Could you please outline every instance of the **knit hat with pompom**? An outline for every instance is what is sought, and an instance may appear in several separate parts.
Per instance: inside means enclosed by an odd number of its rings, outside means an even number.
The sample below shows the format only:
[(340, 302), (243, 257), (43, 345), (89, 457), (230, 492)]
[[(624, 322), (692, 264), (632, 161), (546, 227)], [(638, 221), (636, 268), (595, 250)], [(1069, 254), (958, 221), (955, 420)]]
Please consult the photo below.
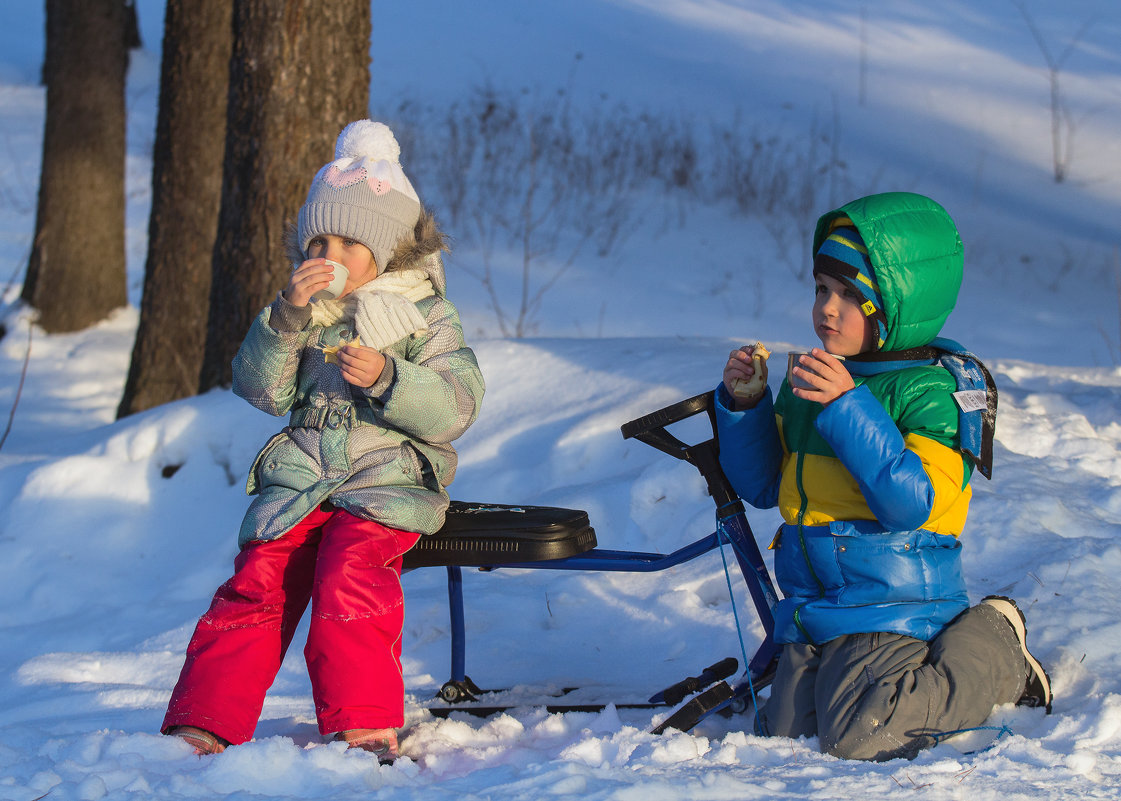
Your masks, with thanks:
[(400, 147), (389, 127), (379, 122), (361, 120), (348, 124), (338, 137), (333, 161), (319, 170), (312, 183), (305, 203), (298, 213), (297, 231), (300, 248), (306, 258), (309, 243), (315, 236), (331, 234), (353, 239), (366, 245), (372, 252), (380, 274), (384, 271), (395, 248), (402, 239), (413, 232), (421, 213), (419, 198), (399, 164)]

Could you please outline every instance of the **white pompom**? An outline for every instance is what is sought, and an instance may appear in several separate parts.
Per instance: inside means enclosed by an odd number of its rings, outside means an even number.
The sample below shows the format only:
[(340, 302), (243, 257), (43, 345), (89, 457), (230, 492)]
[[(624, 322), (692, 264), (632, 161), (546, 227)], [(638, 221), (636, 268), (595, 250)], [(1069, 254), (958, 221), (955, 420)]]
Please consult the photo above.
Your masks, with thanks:
[(399, 165), (400, 147), (389, 127), (382, 123), (369, 120), (360, 120), (348, 124), (339, 135), (335, 150), (335, 159), (350, 158), (354, 159), (366, 157), (376, 161), (384, 160)]

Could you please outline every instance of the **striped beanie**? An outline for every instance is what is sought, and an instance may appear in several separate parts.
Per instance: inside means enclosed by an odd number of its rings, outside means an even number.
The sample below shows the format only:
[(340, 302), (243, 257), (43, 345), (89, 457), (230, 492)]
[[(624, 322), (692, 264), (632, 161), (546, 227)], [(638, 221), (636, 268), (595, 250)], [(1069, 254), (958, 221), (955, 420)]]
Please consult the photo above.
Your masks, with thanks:
[(866, 317), (871, 318), (877, 326), (876, 351), (882, 346), (886, 338), (886, 318), (883, 301), (868, 254), (867, 248), (860, 234), (847, 218), (840, 218), (819, 248), (813, 259), (813, 273), (827, 275), (843, 283), (863, 299), (860, 305)]

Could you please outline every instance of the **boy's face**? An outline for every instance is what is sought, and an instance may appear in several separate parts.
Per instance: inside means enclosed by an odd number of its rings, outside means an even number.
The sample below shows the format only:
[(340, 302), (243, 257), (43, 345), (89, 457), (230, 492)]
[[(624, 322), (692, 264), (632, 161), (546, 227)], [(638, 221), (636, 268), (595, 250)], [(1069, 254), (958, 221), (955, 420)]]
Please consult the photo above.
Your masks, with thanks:
[(314, 237), (308, 244), (308, 258), (325, 258), (343, 264), (350, 273), (340, 297), (345, 296), (360, 286), (377, 277), (378, 269), (371, 251), (363, 244), (352, 239), (329, 234)]
[(842, 282), (828, 275), (815, 274), (815, 299), (812, 312), (815, 331), (827, 352), (840, 356), (851, 356), (871, 350), (873, 337), (872, 322), (864, 314), (860, 306), (862, 300), (857, 293)]

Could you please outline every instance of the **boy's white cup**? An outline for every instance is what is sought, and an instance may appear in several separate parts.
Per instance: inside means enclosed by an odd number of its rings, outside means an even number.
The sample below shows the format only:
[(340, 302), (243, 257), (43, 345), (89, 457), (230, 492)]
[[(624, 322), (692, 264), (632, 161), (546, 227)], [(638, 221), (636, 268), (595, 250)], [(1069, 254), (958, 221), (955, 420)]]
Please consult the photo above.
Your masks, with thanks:
[[(799, 366), (799, 358), (803, 355), (808, 355), (807, 352), (788, 352), (787, 377), (788, 381), (792, 387), (808, 389), (817, 389), (803, 378), (795, 376), (792, 371), (795, 366)], [(836, 355), (833, 357), (843, 361), (845, 357)], [(813, 371), (803, 366), (803, 370)]]
[(333, 268), (333, 277), (330, 284), (325, 288), (313, 294), (312, 298), (318, 300), (327, 300), (337, 298), (343, 291), (347, 280), (349, 276), (349, 271), (345, 266), (332, 260), (325, 260), (325, 264)]
[(794, 375), (792, 371), (794, 367), (799, 365), (798, 359), (806, 352), (788, 352), (787, 375), (787, 380), (791, 386), (800, 388), (813, 389), (813, 386), (803, 379)]

